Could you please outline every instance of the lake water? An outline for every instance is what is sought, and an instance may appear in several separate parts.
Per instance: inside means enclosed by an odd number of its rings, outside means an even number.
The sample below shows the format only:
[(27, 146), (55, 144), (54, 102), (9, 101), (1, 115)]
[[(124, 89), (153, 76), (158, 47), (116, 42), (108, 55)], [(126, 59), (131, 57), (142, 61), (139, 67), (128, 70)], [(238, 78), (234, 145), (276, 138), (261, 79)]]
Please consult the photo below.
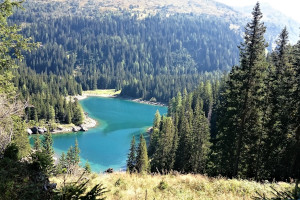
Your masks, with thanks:
[[(126, 167), (126, 161), (130, 146), (130, 143), (133, 135), (135, 135), (137, 141), (141, 132), (144, 133), (152, 124), (156, 110), (159, 110), (161, 114), (165, 114), (167, 111), (167, 107), (149, 105), (116, 98), (89, 97), (89, 98), (79, 101), (85, 111), (91, 117), (99, 122), (98, 126), (85, 132), (62, 134), (57, 134), (53, 135), (53, 145), (55, 153), (59, 155), (63, 152), (66, 152), (71, 145), (74, 146), (76, 137), (77, 138), (80, 150), (81, 165), (85, 164), (86, 160), (88, 160), (93, 172), (101, 172), (109, 168), (113, 168), (115, 170), (124, 170)], [(147, 133), (143, 135), (147, 138)]]

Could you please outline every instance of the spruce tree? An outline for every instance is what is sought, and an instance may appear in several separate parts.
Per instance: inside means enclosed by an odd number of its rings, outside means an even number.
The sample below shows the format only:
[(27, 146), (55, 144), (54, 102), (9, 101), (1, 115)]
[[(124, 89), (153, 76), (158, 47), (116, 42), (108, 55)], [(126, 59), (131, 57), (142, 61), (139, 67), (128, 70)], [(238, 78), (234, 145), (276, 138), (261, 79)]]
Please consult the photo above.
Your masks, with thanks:
[(294, 70), (290, 61), (292, 60), (291, 51), (291, 47), (288, 43), (288, 33), (285, 27), (280, 34), (278, 40), (276, 41), (277, 45), (271, 57), (273, 65), (271, 69), (268, 83), (269, 87), (269, 95), (268, 104), (267, 123), (264, 125), (268, 134), (265, 140), (264, 159), (265, 164), (260, 169), (262, 178), (268, 178), (268, 176), (276, 178), (283, 176), (287, 177), (288, 175), (286, 167), (283, 167), (282, 163), (288, 163), (290, 158), (289, 154), (290, 152), (286, 151), (290, 146), (289, 141), (290, 135), (292, 131), (292, 126), (291, 122), (296, 110), (294, 109), (293, 94), (295, 90), (295, 81)]
[(299, 124), (300, 118), (300, 99), (299, 101), (300, 93), (300, 39), (295, 46), (294, 49), (294, 53), (295, 59), (294, 57), (293, 67), (296, 74), (296, 78), (295, 80), (296, 84), (296, 88), (293, 94), (294, 110), (295, 108), (296, 113), (292, 121), (293, 127), (293, 131), (290, 140), (290, 153), (291, 157), (290, 172), (291, 172), (290, 176), (298, 178), (300, 177), (300, 161), (299, 163), (300, 157), (300, 122)]
[(127, 161), (127, 171), (131, 173), (135, 172), (136, 168), (136, 149), (135, 140), (135, 136), (133, 136), (131, 142), (130, 148)]
[(88, 161), (88, 159), (85, 164), (84, 168), (87, 173), (91, 173), (91, 167)]
[(84, 117), (84, 115), (81, 107), (78, 101), (78, 100), (75, 99), (74, 105), (73, 108), (73, 114), (72, 123), (73, 123), (78, 126), (79, 125), (81, 125), (83, 121)]
[(159, 138), (160, 136), (159, 137), (159, 132), (161, 121), (161, 116), (158, 110), (157, 110), (155, 114), (155, 117), (153, 123), (153, 129), (151, 134), (150, 135), (150, 143), (148, 149), (148, 155), (151, 157), (155, 151), (157, 147)]
[(49, 173), (52, 172), (54, 166), (54, 162), (53, 155), (54, 157), (53, 143), (52, 134), (49, 132), (48, 132), (44, 134), (44, 139), (42, 141), (42, 150), (41, 152), (37, 151), (36, 154), (41, 156), (42, 157), (43, 157), (45, 163), (47, 163), (48, 164), (44, 167), (45, 173)]
[(192, 123), (192, 146), (191, 151), (192, 153), (189, 162), (191, 163), (191, 167), (190, 171), (197, 173), (204, 173), (205, 171), (209, 151), (210, 147), (210, 141), (209, 143), (210, 137), (209, 124), (208, 120), (205, 116), (205, 113), (201, 110), (200, 105), (199, 98), (194, 110), (194, 115)]
[(221, 103), (225, 110), (221, 112), (224, 116), (220, 116), (218, 124), (219, 129), (218, 136), (217, 149), (218, 161), (219, 173), (229, 176), (257, 177), (257, 171), (262, 161), (262, 142), (265, 132), (263, 128), (264, 120), (264, 114), (265, 94), (266, 90), (265, 85), (265, 81), (267, 74), (267, 66), (265, 52), (266, 46), (264, 36), (266, 29), (263, 23), (261, 22), (262, 16), (259, 3), (257, 3), (254, 8), (252, 14), (252, 21), (246, 25), (245, 30), (244, 41), (239, 48), (240, 52), (240, 66), (233, 67), (229, 76), (229, 80), (226, 85), (226, 89), (222, 95), (224, 102)]
[(79, 157), (80, 150), (78, 145), (78, 141), (76, 137), (74, 149), (73, 150), (74, 164), (77, 165), (80, 163), (80, 155)]
[(143, 136), (143, 134), (141, 134), (140, 137), (140, 141), (139, 145), (137, 149), (136, 166), (137, 171), (140, 173), (148, 173), (149, 171), (149, 163), (147, 151), (147, 147), (146, 142)]
[(65, 173), (67, 169), (67, 163), (66, 156), (64, 152), (63, 151), (59, 159), (59, 161), (57, 167), (57, 173)]
[(174, 147), (174, 135), (175, 131), (172, 119), (171, 117), (163, 117), (163, 118), (160, 131), (156, 149), (152, 157), (151, 167), (152, 171), (157, 171), (155, 170), (164, 171), (164, 170), (168, 171), (172, 170), (175, 162), (175, 153), (176, 147)]
[(161, 116), (158, 109), (155, 114), (155, 116), (153, 124), (153, 129), (157, 128), (158, 129), (160, 125), (161, 117)]
[(42, 144), (43, 149), (52, 157), (53, 157), (54, 153), (53, 147), (53, 143), (52, 134), (49, 132), (48, 132), (44, 134), (44, 138)]
[(34, 149), (36, 150), (40, 150), (41, 148), (41, 143), (40, 136), (41, 135), (37, 134), (34, 139)]

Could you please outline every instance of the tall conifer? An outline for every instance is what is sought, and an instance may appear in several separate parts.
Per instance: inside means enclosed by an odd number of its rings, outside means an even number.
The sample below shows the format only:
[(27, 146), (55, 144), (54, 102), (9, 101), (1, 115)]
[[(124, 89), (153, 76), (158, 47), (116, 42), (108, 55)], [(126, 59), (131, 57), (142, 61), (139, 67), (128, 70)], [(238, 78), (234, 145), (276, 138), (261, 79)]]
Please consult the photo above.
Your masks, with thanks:
[(262, 159), (261, 154), (262, 148), (261, 148), (264, 131), (262, 126), (264, 114), (261, 109), (264, 105), (265, 91), (265, 78), (267, 74), (267, 67), (265, 51), (266, 46), (264, 36), (266, 29), (263, 23), (261, 22), (262, 16), (259, 3), (257, 3), (254, 8), (252, 13), (253, 17), (251, 22), (246, 25), (245, 30), (244, 42), (240, 45), (240, 65), (233, 68), (229, 76), (229, 80), (223, 94), (223, 100), (222, 105), (225, 109), (219, 119), (219, 129), (217, 147), (219, 147), (216, 153), (219, 157), (218, 159), (219, 173), (229, 176), (255, 177), (257, 173), (256, 168), (260, 163)]
[(128, 155), (127, 164), (127, 171), (131, 173), (135, 171), (136, 169), (136, 149), (135, 140), (135, 136), (133, 136), (131, 141), (130, 150)]
[(147, 151), (147, 147), (146, 142), (143, 136), (143, 134), (141, 134), (140, 137), (140, 142), (137, 150), (136, 167), (137, 171), (140, 173), (148, 173), (149, 171), (149, 163)]

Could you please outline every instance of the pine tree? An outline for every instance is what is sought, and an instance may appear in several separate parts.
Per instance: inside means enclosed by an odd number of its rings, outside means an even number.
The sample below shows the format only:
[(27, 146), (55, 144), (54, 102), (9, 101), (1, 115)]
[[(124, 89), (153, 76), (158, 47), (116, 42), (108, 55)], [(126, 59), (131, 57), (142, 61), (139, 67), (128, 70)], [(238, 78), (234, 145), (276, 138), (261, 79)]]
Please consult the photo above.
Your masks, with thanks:
[(153, 124), (153, 129), (157, 128), (158, 129), (160, 125), (161, 117), (161, 116), (158, 109), (155, 114), (155, 116)]
[(216, 144), (219, 148), (216, 153), (219, 157), (218, 159), (219, 172), (228, 176), (257, 177), (257, 171), (262, 161), (262, 139), (265, 133), (263, 127), (265, 113), (263, 112), (265, 93), (265, 81), (267, 74), (267, 66), (265, 52), (266, 46), (264, 36), (266, 29), (264, 25), (261, 21), (262, 15), (259, 3), (257, 3), (254, 8), (252, 13), (253, 17), (251, 22), (246, 25), (245, 32), (244, 41), (239, 48), (240, 52), (240, 66), (234, 67), (230, 73), (225, 92), (222, 94), (225, 101), (222, 106), (226, 109), (222, 112), (224, 115), (220, 117), (218, 139), (218, 144)]
[(49, 132), (48, 132), (44, 134), (44, 139), (42, 141), (42, 152), (40, 152), (40, 154), (43, 158), (47, 164), (44, 170), (45, 170), (46, 173), (50, 173), (53, 169), (54, 165), (54, 161), (53, 156), (54, 156), (53, 143), (52, 134)]
[(88, 161), (88, 159), (85, 164), (84, 168), (87, 173), (91, 173), (91, 167)]
[(41, 150), (41, 143), (40, 136), (41, 135), (37, 134), (34, 139), (34, 149), (37, 150)]
[(174, 136), (175, 131), (174, 128), (173, 122), (171, 117), (163, 117), (161, 128), (159, 135), (159, 136), (156, 149), (152, 157), (151, 167), (152, 171), (156, 171), (157, 170), (161, 171), (165, 170), (169, 171), (174, 168), (173, 167), (175, 162), (175, 153), (176, 147), (174, 147)]
[(57, 173), (65, 173), (67, 169), (67, 163), (66, 156), (64, 152), (63, 151), (59, 159), (59, 161), (57, 167)]
[(272, 55), (273, 67), (270, 74), (268, 82), (269, 86), (268, 115), (268, 120), (265, 126), (269, 136), (264, 140), (265, 142), (264, 155), (265, 169), (260, 171), (263, 178), (271, 177), (278, 178), (283, 175), (285, 170), (285, 177), (288, 177), (287, 169), (281, 164), (288, 163), (290, 158), (289, 154), (286, 150), (290, 147), (289, 140), (292, 129), (292, 116), (295, 116), (294, 104), (292, 95), (295, 90), (295, 81), (294, 70), (291, 62), (291, 48), (288, 43), (288, 33), (285, 27), (278, 38), (276, 47)]
[(148, 158), (146, 142), (143, 136), (143, 134), (141, 134), (140, 137), (140, 141), (139, 145), (137, 149), (136, 166), (137, 171), (140, 173), (148, 173), (149, 171), (149, 162)]
[(67, 108), (65, 116), (65, 123), (70, 124), (72, 122), (72, 118), (70, 108)]
[(300, 99), (299, 101), (300, 93), (300, 39), (295, 46), (294, 49), (294, 53), (295, 59), (294, 57), (293, 67), (296, 74), (296, 78), (295, 80), (296, 84), (296, 88), (293, 94), (294, 109), (296, 110), (296, 113), (292, 121), (293, 127), (293, 131), (290, 140), (290, 148), (289, 152), (291, 157), (290, 172), (289, 176), (299, 178), (300, 176), (300, 161), (299, 163), (300, 157), (300, 123), (299, 125), (300, 117)]
[(209, 138), (210, 140), (210, 135), (208, 119), (205, 117), (205, 113), (200, 109), (200, 102), (199, 98), (198, 101), (194, 110), (194, 115), (192, 125), (192, 144), (191, 153), (192, 151), (191, 157), (189, 161), (191, 164), (191, 171), (197, 173), (204, 173), (205, 171), (210, 145)]
[(158, 110), (157, 110), (155, 114), (155, 117), (153, 123), (153, 129), (151, 134), (150, 135), (150, 143), (148, 149), (148, 155), (151, 157), (155, 151), (156, 150), (159, 137), (159, 132), (161, 121), (161, 116)]
[(84, 115), (81, 107), (78, 101), (79, 100), (75, 100), (73, 108), (73, 114), (72, 123), (73, 123), (78, 126), (79, 125), (81, 125), (83, 121)]
[(131, 173), (135, 172), (136, 168), (136, 151), (135, 140), (135, 136), (133, 136), (131, 142), (130, 148), (127, 161), (127, 171)]
[(80, 150), (78, 145), (78, 141), (76, 137), (75, 144), (73, 151), (74, 157), (73, 155), (74, 159), (74, 164), (77, 165), (80, 163), (80, 155), (79, 157)]

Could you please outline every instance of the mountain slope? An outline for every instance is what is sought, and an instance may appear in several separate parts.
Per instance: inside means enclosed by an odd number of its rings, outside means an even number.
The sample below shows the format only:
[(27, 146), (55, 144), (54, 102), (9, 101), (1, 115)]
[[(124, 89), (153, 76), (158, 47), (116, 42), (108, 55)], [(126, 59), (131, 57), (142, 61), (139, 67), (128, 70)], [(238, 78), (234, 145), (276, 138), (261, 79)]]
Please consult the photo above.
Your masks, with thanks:
[[(249, 19), (243, 14), (223, 4), (210, 0), (192, 0), (188, 1), (170, 0), (163, 1), (153, 0), (146, 1), (128, 0), (118, 0), (114, 1), (104, 0), (93, 0), (85, 1), (73, 0), (69, 1), (61, 0), (51, 0), (47, 1), (35, 0), (29, 0), (24, 3), (25, 12), (20, 11), (12, 17), (13, 21), (22, 25), (24, 35), (33, 37), (36, 42), (41, 42), (42, 46), (36, 51), (29, 53), (26, 58), (26, 64), (39, 73), (43, 73), (74, 76), (77, 82), (81, 84), (83, 90), (112, 88), (123, 89), (122, 94), (131, 97), (149, 99), (153, 97), (159, 101), (166, 102), (178, 92), (182, 92), (186, 88), (188, 92), (196, 88), (200, 82), (212, 79), (217, 79), (220, 75), (220, 71), (228, 71), (234, 65), (239, 64), (239, 52), (237, 47), (242, 39), (243, 29)], [(270, 30), (266, 36), (268, 42), (272, 44), (280, 31), (281, 26), (276, 24), (270, 24)]]
[[(275, 41), (280, 31), (286, 26), (289, 33), (290, 42), (294, 44), (299, 40), (300, 29), (300, 23), (285, 15), (279, 11), (275, 9), (269, 4), (268, 4), (264, 2), (261, 5), (261, 9), (264, 15), (263, 20), (266, 24), (267, 28), (267, 40), (270, 41)], [(244, 14), (245, 17), (250, 17), (253, 8), (251, 6), (248, 6), (244, 7), (234, 7), (234, 9)]]

